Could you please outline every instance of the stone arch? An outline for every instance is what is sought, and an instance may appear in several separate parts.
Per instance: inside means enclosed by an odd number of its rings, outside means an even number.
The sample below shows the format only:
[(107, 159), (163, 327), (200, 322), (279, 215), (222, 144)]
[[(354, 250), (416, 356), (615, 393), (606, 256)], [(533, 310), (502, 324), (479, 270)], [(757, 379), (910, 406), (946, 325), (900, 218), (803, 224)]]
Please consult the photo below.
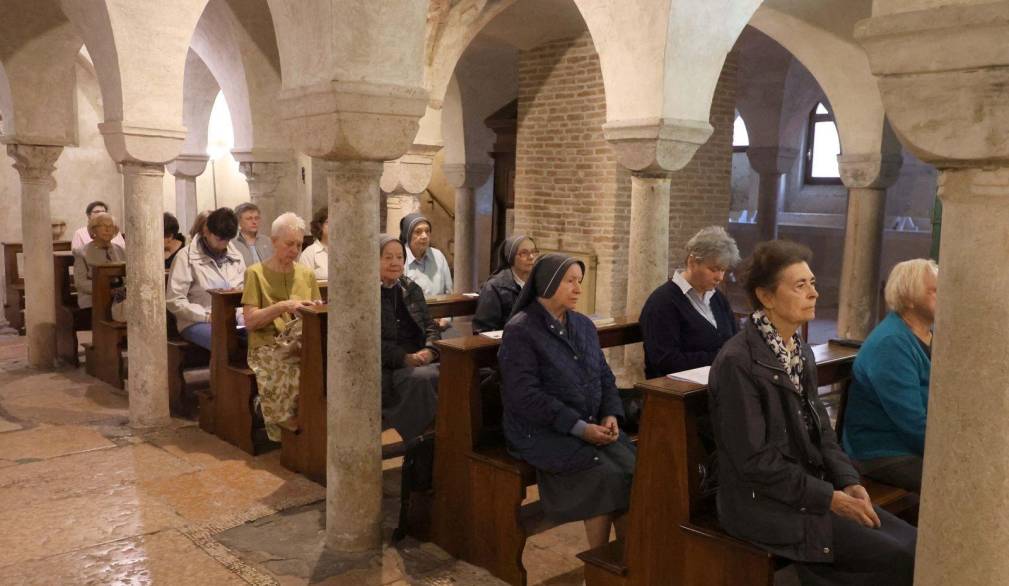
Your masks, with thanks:
[(187, 136), (182, 150), (182, 154), (206, 156), (209, 124), (211, 114), (216, 97), (221, 90), (220, 85), (207, 66), (194, 51), (190, 50), (187, 56), (184, 84), (183, 105), (183, 120), (187, 130)]

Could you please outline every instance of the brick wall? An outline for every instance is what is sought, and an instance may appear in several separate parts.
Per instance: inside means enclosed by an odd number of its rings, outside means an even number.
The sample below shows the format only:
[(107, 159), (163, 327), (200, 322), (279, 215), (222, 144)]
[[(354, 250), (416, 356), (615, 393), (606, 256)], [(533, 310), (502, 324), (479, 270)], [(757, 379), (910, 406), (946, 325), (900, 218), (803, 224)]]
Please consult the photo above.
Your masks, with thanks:
[[(612, 148), (603, 137), (602, 126), (605, 122), (605, 95), (598, 58), (589, 34), (553, 42), (519, 53), (519, 78), (517, 160), (515, 187), (515, 232), (531, 235), (541, 249), (555, 249), (593, 254), (597, 257), (596, 314), (622, 315), (626, 306), (628, 243), (630, 224), (630, 174), (618, 164)], [(711, 122), (716, 129), (709, 142), (700, 149), (692, 162), (673, 176), (670, 209), (670, 268), (681, 265), (685, 241), (702, 226), (727, 224), (731, 187), (732, 128), (734, 119), (736, 60), (733, 54), (727, 61), (712, 103)]]

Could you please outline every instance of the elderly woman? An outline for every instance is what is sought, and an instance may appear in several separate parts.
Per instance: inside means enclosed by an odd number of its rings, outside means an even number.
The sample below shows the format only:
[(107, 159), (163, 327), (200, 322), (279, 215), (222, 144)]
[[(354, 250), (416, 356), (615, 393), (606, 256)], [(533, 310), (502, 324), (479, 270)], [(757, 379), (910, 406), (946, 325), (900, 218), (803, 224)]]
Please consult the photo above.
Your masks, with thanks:
[(437, 410), (437, 391), (439, 368), (435, 362), (439, 356), (433, 344), (440, 336), (439, 329), (429, 314), (423, 292), (418, 285), (403, 274), (406, 254), (404, 245), (391, 235), (381, 235), (379, 244), (381, 289), (382, 410), (384, 423), (396, 430), (404, 440), (409, 440), (423, 433), (433, 423)]
[(119, 230), (115, 217), (105, 211), (90, 216), (88, 227), (89, 233), (89, 241), (80, 248), (73, 251), (75, 257), (74, 270), (74, 283), (78, 293), (77, 301), (80, 308), (90, 308), (92, 304), (92, 289), (93, 269), (96, 265), (113, 263), (126, 261), (125, 249), (114, 241), (119, 234)]
[(300, 263), (312, 269), (317, 279), (325, 281), (328, 277), (328, 236), (329, 232), (328, 221), (328, 207), (323, 206), (316, 211), (310, 224), (310, 231), (315, 241), (304, 250), (299, 259)]
[(556, 522), (584, 521), (590, 548), (608, 543), (611, 525), (616, 524), (619, 537), (623, 532), (622, 516), (627, 509), (635, 461), (635, 449), (620, 428), (624, 413), (613, 375), (600, 348), (596, 328), (590, 319), (574, 310), (581, 292), (582, 263), (564, 255), (553, 253), (538, 258), (506, 324), (498, 358), (503, 381), (504, 429), (510, 452), (536, 468), (541, 502), (546, 515)]
[(701, 230), (687, 242), (685, 268), (676, 270), (671, 280), (658, 287), (649, 297), (642, 310), (639, 320), (642, 331), (645, 356), (645, 373), (647, 378), (661, 377), (668, 374), (710, 365), (721, 348), (739, 329), (727, 298), (717, 289), (727, 270), (739, 261), (738, 247), (732, 237), (721, 227), (711, 226)]
[[(441, 251), (431, 245), (431, 235), (432, 225), (429, 219), (419, 213), (412, 213), (403, 217), (400, 223), (400, 240), (406, 248), (407, 252), (405, 274), (420, 286), (426, 297), (430, 297), (452, 293), (453, 289), (452, 274), (445, 256)], [(441, 326), (447, 327), (447, 319)]]
[(297, 429), (296, 412), (300, 373), (300, 353), (296, 350), (301, 333), (301, 320), (297, 318), (299, 308), (322, 302), (317, 280), (311, 270), (296, 262), (301, 251), (305, 230), (304, 220), (291, 212), (280, 215), (273, 223), (271, 233), (272, 255), (246, 269), (242, 301), (245, 325), (248, 331), (248, 362), (256, 377), (262, 411), (268, 437), (274, 441), (281, 441), (281, 427)]
[(920, 494), (930, 379), (932, 328), (935, 318), (938, 265), (932, 260), (914, 259), (897, 264), (890, 273), (885, 290), (886, 303), (891, 311), (866, 339), (855, 360), (842, 433), (845, 451), (858, 462), (860, 471), (866, 476)]
[[(86, 207), (87, 224), (83, 227), (77, 230), (72, 238), (71, 249), (75, 252), (83, 249), (85, 245), (91, 241), (93, 237), (90, 228), (91, 222), (97, 215), (107, 213), (109, 208), (105, 202), (98, 200), (89, 203)], [(125, 248), (125, 243), (122, 234), (117, 234), (112, 241), (120, 247)]]
[(504, 241), (498, 250), (497, 271), (484, 285), (481, 289), (477, 307), (472, 323), (473, 334), (477, 334), (488, 331), (502, 330), (511, 314), (514, 303), (529, 276), (538, 254), (534, 241), (525, 235), (514, 235)]
[(873, 505), (855, 469), (838, 445), (827, 414), (818, 397), (816, 365), (812, 350), (797, 334), (801, 325), (814, 317), (818, 293), (808, 263), (812, 255), (807, 247), (782, 240), (758, 244), (745, 273), (745, 289), (756, 309), (740, 332), (724, 345), (713, 364), (709, 381), (712, 423), (719, 456), (717, 506), (719, 521), (727, 532), (772, 553), (796, 561), (803, 584), (863, 584), (912, 585), (917, 530), (912, 526)]

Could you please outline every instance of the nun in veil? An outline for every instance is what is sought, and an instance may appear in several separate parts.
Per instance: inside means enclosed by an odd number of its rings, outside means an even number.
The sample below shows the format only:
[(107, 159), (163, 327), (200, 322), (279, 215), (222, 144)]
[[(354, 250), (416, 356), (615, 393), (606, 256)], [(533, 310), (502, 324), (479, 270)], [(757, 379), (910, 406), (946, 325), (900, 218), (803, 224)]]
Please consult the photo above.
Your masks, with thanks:
[(504, 429), (510, 453), (536, 468), (542, 506), (547, 516), (557, 522), (584, 521), (590, 548), (607, 544), (611, 525), (616, 525), (619, 538), (623, 532), (623, 516), (628, 507), (635, 460), (635, 449), (620, 428), (624, 414), (613, 375), (600, 348), (596, 327), (589, 318), (575, 311), (584, 271), (582, 263), (564, 255), (552, 253), (538, 258), (505, 326), (499, 354), (504, 408)]
[(525, 235), (517, 234), (505, 240), (498, 249), (497, 260), (497, 271), (481, 288), (478, 304), (472, 321), (473, 333), (477, 334), (488, 331), (502, 330), (510, 315), (515, 302), (525, 282), (528, 278), (538, 254), (534, 241)]

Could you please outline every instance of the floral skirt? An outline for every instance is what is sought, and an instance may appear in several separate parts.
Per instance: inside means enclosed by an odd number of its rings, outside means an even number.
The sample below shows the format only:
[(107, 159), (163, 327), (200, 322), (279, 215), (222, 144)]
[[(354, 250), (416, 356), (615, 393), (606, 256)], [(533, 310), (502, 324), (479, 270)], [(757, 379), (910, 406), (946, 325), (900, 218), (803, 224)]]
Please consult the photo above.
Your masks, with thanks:
[(269, 438), (273, 441), (281, 441), (281, 429), (277, 424), (296, 416), (300, 381), (300, 355), (289, 352), (278, 343), (271, 343), (248, 350), (248, 365), (255, 374), (265, 426)]

